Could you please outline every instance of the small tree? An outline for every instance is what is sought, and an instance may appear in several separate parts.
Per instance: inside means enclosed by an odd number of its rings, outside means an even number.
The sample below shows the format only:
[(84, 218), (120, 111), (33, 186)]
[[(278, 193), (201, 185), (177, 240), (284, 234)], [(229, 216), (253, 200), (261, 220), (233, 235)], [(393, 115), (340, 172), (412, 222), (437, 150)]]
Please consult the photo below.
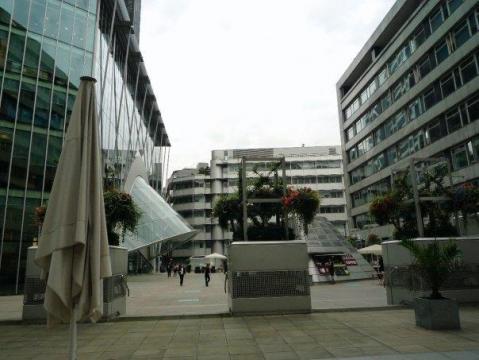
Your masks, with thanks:
[(219, 224), (221, 228), (226, 229), (229, 227), (231, 231), (235, 234), (235, 238), (242, 230), (242, 213), (241, 202), (238, 197), (238, 194), (229, 194), (227, 195), (221, 195), (219, 199), (215, 203), (213, 209), (213, 216), (218, 218)]
[[(391, 224), (395, 227), (394, 237), (398, 239), (407, 239), (417, 237), (418, 233), (416, 211), (413, 199), (412, 188), (408, 181), (409, 176), (409, 172), (405, 172), (397, 177), (392, 188), (388, 193), (376, 197), (370, 204), (369, 211), (371, 215), (379, 225)], [(450, 221), (452, 212), (452, 207), (447, 199), (450, 198), (450, 193), (444, 186), (444, 174), (440, 172), (430, 172), (427, 171), (422, 174), (422, 185), (419, 191), (419, 197), (440, 198), (444, 198), (441, 202), (429, 200), (427, 201), (420, 201), (421, 213), (423, 217), (422, 222), (426, 217), (427, 221), (424, 231), (426, 236), (434, 237), (439, 236), (457, 236), (457, 231), (452, 225)]]
[[(253, 240), (276, 240), (284, 237), (284, 222), (288, 220), (283, 217), (283, 206), (279, 203), (249, 203), (247, 213), (248, 219), (251, 223), (248, 227), (248, 239)], [(243, 239), (243, 223), (242, 200), (243, 195), (242, 168), (240, 167), (238, 174), (238, 189), (236, 193), (222, 196), (215, 202), (213, 209), (213, 215), (218, 218), (220, 226), (224, 229), (230, 228), (233, 232), (234, 239)], [(281, 198), (283, 193), (283, 183), (278, 174), (279, 164), (275, 164), (266, 174), (260, 173), (257, 168), (253, 168), (253, 172), (258, 176), (252, 179), (247, 179), (246, 190), (248, 199), (268, 199)]]
[(407, 249), (408, 249), (414, 258), (413, 270), (417, 271), (423, 279), (427, 282), (431, 289), (430, 299), (439, 299), (443, 298), (439, 290), (450, 274), (458, 268), (460, 257), (460, 251), (457, 246), (453, 241), (449, 241), (446, 245), (441, 246), (437, 240), (427, 245), (420, 245), (416, 242), (411, 240), (402, 240), (400, 244)]

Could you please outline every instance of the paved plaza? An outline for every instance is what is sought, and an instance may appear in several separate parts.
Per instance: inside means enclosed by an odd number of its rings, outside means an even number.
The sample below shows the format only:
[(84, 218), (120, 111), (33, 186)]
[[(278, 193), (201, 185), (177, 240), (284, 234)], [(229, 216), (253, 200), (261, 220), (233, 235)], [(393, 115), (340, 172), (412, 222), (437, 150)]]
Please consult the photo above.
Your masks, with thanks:
[[(462, 331), (428, 331), (415, 326), (413, 310), (392, 308), (386, 305), (385, 290), (374, 281), (365, 281), (316, 285), (312, 287), (313, 308), (319, 312), (306, 315), (257, 316), (231, 317), (226, 314), (228, 310), (224, 286), (224, 274), (213, 274), (209, 288), (205, 287), (203, 277), (197, 274), (186, 274), (184, 287), (179, 287), (179, 277), (167, 278), (164, 273), (129, 277), (130, 294), (127, 304), (128, 315), (116, 321), (104, 323), (79, 325), (79, 359), (212, 359), (336, 359), (341, 358), (386, 360), (409, 359), (479, 359), (479, 308), (470, 306), (461, 308)], [(4, 320), (20, 320), (22, 296), (0, 297), (0, 358), (1, 359), (65, 359), (68, 351), (68, 329), (66, 325), (47, 330), (45, 325), (23, 324)], [(382, 307), (383, 311), (363, 309), (367, 307)], [(337, 312), (330, 309), (343, 310)]]
[[(228, 312), (227, 297), (224, 291), (224, 273), (212, 274), (209, 288), (205, 286), (203, 276), (199, 274), (186, 274), (184, 286), (180, 288), (178, 276), (169, 278), (163, 273), (132, 276), (128, 278), (129, 294), (127, 301), (127, 317), (136, 317), (184, 315), (200, 315), (223, 314)], [(311, 288), (312, 300), (312, 306), (314, 310), (387, 307), (385, 289), (374, 280), (367, 280), (341, 283), (315, 285)], [(1, 296), (0, 301), (0, 320), (21, 320), (23, 296)]]
[[(135, 321), (126, 319), (119, 321), (96, 324), (80, 324), (79, 329), (79, 359), (162, 359), (207, 360), (303, 359), (357, 358), (366, 359), (479, 359), (479, 307), (466, 307), (461, 309), (462, 331), (430, 331), (415, 327), (413, 310), (408, 309), (396, 310), (317, 313), (304, 315), (260, 316), (242, 317), (214, 316), (203, 318), (179, 318), (175, 319)], [(65, 359), (68, 349), (68, 329), (66, 325), (47, 330), (45, 325), (0, 325), (0, 359)]]
[[(219, 314), (228, 312), (227, 299), (224, 289), (224, 274), (218, 273), (211, 276), (211, 282), (209, 287), (205, 287), (203, 276), (199, 274), (186, 274), (184, 286), (179, 287), (179, 277), (168, 278), (165, 274), (154, 274), (135, 276), (129, 276), (130, 295), (127, 300), (127, 316), (158, 316), (204, 314)], [(387, 306), (385, 289), (375, 280), (368, 280), (342, 283), (314, 285), (311, 289), (313, 309), (318, 310), (333, 309), (383, 307)]]

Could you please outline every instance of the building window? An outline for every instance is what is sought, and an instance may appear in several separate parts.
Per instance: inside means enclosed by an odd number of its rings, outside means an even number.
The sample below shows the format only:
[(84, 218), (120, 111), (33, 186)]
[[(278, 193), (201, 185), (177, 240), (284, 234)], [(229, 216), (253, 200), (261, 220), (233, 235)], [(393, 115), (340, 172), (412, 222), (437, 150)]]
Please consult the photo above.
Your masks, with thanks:
[(452, 14), (463, 2), (463, 0), (448, 0), (447, 3), (448, 8), (449, 12), (449, 14)]
[(454, 109), (454, 110), (446, 114), (446, 119), (447, 129), (449, 134), (461, 128), (462, 126), (460, 114), (458, 110), (459, 109)]
[(446, 59), (449, 55), (448, 47), (446, 41), (444, 40), (443, 39), (442, 43), (437, 46), (436, 45), (435, 51), (436, 59), (436, 63), (439, 64)]
[(351, 127), (347, 130), (347, 134), (346, 139), (347, 141), (351, 140), (354, 136), (355, 134), (355, 130), (354, 132), (355, 127), (353, 126)]
[(415, 100), (409, 105), (409, 117), (410, 121), (414, 120), (419, 117), (422, 113), (422, 104), (421, 99), (420, 97)]
[(443, 99), (444, 98), (448, 96), (455, 91), (455, 86), (454, 77), (452, 73), (450, 75), (445, 78), (441, 80), (440, 84), (442, 95)]
[(391, 104), (391, 97), (390, 93), (386, 93), (382, 98), (381, 101), (382, 111), (385, 111)]
[(464, 168), (468, 166), (468, 162), (467, 151), (464, 145), (461, 145), (452, 151), (452, 157), (454, 170), (458, 170)]
[(477, 137), (470, 142), (472, 146), (473, 155), (474, 159), (474, 162), (479, 162), (479, 137)]
[(409, 155), (410, 153), (409, 138), (407, 138), (399, 143), (398, 148), (398, 157), (399, 159), (403, 159)]
[(469, 101), (468, 102), (466, 106), (467, 112), (469, 119), (470, 123), (479, 119), (479, 97), (476, 97), (476, 98)]
[(361, 100), (361, 104), (364, 104), (368, 99), (369, 98), (368, 89), (366, 88), (361, 94), (360, 98)]
[(419, 71), (422, 78), (423, 78), (432, 70), (433, 66), (433, 65), (429, 56), (426, 57), (426, 58), (422, 60), (422, 61), (419, 65)]
[(387, 79), (388, 77), (387, 68), (384, 68), (378, 75), (378, 80), (379, 86), (382, 86)]
[(477, 71), (476, 64), (474, 58), (472, 58), (460, 65), (460, 72), (461, 76), (462, 84), (464, 84), (468, 82), (472, 79), (477, 76)]
[(443, 15), (442, 10), (441, 8), (438, 8), (436, 12), (431, 15), (429, 21), (430, 19), (431, 31), (433, 32), (438, 28), (439, 28), (442, 23), (443, 23), (444, 19)]
[(358, 157), (357, 149), (358, 148), (354, 147), (349, 150), (349, 160), (350, 162), (354, 160)]
[(326, 214), (331, 213), (344, 213), (345, 211), (345, 210), (344, 206), (320, 206), (320, 213)]
[(444, 136), (445, 132), (443, 131), (442, 120), (439, 120), (434, 123), (428, 126), (426, 133), (426, 140), (429, 144), (434, 142), (438, 140)]
[(411, 44), (412, 45), (412, 49), (416, 49), (426, 40), (427, 36), (426, 31), (424, 25), (420, 25), (416, 31), (414, 37), (414, 38)]
[(454, 32), (454, 37), (456, 48), (457, 48), (463, 45), (470, 37), (471, 36), (469, 26), (467, 21), (464, 21), (460, 27)]

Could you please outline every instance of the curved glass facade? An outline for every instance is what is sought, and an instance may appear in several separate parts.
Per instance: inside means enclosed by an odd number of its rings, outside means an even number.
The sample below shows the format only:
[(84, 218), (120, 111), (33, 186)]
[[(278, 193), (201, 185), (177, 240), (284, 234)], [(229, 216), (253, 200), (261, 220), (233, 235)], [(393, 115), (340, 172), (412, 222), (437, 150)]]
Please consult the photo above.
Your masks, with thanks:
[(185, 241), (193, 237), (197, 233), (193, 229), (142, 177), (137, 177), (134, 182), (131, 192), (134, 201), (141, 211), (141, 216), (136, 231), (125, 235), (123, 246), (127, 247), (130, 251), (154, 244), (161, 241), (170, 240)]
[(162, 149), (169, 143), (155, 98), (148, 79), (131, 21), (124, 0), (103, 0), (99, 3), (95, 0), (0, 0), (0, 294), (21, 290), (26, 252), (39, 232), (34, 222), (34, 208), (47, 203), (76, 93), (82, 75), (93, 75), (97, 80), (97, 99), (100, 115), (103, 154), (106, 172), (121, 188), (133, 158), (140, 154), (151, 174), (165, 153)]

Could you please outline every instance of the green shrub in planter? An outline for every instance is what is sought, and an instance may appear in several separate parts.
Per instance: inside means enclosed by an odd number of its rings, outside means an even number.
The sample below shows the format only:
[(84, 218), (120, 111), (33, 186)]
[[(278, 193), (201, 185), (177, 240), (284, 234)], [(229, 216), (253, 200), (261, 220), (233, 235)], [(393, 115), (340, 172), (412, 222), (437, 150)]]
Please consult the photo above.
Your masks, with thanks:
[(130, 194), (113, 189), (104, 192), (104, 200), (107, 229), (109, 244), (117, 246), (120, 245), (120, 236), (117, 231), (119, 231), (123, 239), (126, 231), (134, 231), (138, 223), (141, 213), (137, 206), (135, 204)]
[(417, 272), (423, 280), (425, 280), (431, 289), (431, 294), (428, 298), (435, 299), (443, 299), (440, 289), (443, 284), (452, 273), (457, 270), (460, 264), (460, 250), (455, 242), (451, 241), (441, 246), (437, 240), (425, 245), (420, 245), (417, 241), (407, 240), (402, 240), (401, 245), (410, 251), (411, 255), (415, 258), (412, 266), (413, 270)]

